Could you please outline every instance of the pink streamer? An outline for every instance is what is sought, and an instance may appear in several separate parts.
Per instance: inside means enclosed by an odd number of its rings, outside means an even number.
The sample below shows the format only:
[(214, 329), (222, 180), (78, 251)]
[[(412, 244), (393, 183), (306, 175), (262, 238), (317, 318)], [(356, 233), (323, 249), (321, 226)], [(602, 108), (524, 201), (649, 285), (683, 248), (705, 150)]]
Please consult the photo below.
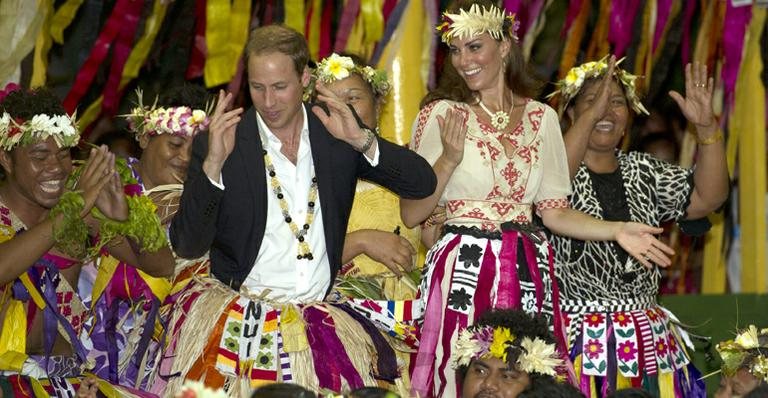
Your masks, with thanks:
[(655, 53), (659, 42), (661, 39), (670, 16), (672, 4), (672, 0), (658, 0), (657, 7), (657, 20), (654, 35), (652, 49), (652, 53)]
[(507, 13), (512, 13), (519, 14), (520, 12), (521, 5), (522, 1), (520, 0), (504, 0), (503, 5), (504, 8)]
[(497, 296), (496, 307), (503, 309), (516, 309), (520, 308), (520, 289), (516, 266), (517, 262), (517, 247), (519, 232), (514, 230), (502, 232), (502, 244), (499, 258), (500, 266), (499, 285), (497, 291)]
[(495, 269), (496, 259), (492, 251), (491, 241), (488, 241), (481, 265), (476, 288), (476, 293), (474, 297), (473, 324), (477, 319), (485, 310), (486, 310), (492, 306), (491, 301), (491, 294), (495, 277)]
[(639, 9), (642, 2), (641, 0), (614, 0), (611, 4), (609, 32), (608, 33), (608, 41), (613, 44), (613, 52), (617, 58), (623, 57), (632, 40), (634, 23)]
[(434, 372), (435, 353), (442, 323), (444, 305), (440, 283), (446, 274), (446, 268), (451, 267), (448, 277), (452, 276), (453, 264), (446, 264), (448, 256), (458, 244), (461, 238), (457, 234), (446, 246), (436, 263), (430, 286), (430, 290), (427, 294), (428, 299), (421, 334), (421, 340), (413, 367), (412, 382), (412, 388), (414, 395), (426, 397), (430, 395), (432, 388)]
[[(452, 343), (451, 338), (456, 330), (466, 328), (468, 316), (450, 309), (446, 309), (445, 318), (443, 322), (442, 347), (443, 353), (443, 357), (440, 363), (437, 371), (440, 382), (440, 386), (435, 397), (443, 397), (445, 394), (445, 389), (447, 386), (447, 380), (445, 376), (445, 371), (451, 356), (452, 348)], [(458, 385), (456, 387), (458, 390)]]
[(726, 109), (730, 111), (733, 107), (735, 86), (741, 63), (743, 48), (745, 41), (745, 34), (748, 28), (752, 13), (752, 7), (733, 7), (732, 2), (727, 1), (726, 12), (723, 29), (723, 40), (724, 62), (722, 70), (722, 76), (727, 107)]

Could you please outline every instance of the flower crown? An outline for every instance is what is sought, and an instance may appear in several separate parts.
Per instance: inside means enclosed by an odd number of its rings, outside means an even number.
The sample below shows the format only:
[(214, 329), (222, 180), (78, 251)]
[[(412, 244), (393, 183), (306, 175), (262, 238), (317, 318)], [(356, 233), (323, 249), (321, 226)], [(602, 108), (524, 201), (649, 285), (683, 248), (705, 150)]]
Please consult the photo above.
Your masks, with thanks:
[(747, 369), (752, 375), (763, 381), (768, 383), (768, 328), (764, 328), (759, 331), (755, 325), (751, 325), (740, 333), (732, 340), (728, 340), (717, 344), (716, 348), (723, 361), (722, 370), (727, 375), (733, 375), (738, 369), (743, 368)]
[(442, 23), (435, 28), (441, 34), (441, 38), (444, 43), (449, 43), (454, 37), (465, 38), (469, 38), (482, 33), (487, 32), (496, 40), (501, 40), (505, 31), (509, 32), (510, 36), (517, 42), (519, 40), (516, 34), (519, 27), (519, 21), (516, 20), (515, 14), (505, 14), (504, 10), (494, 6), (488, 8), (482, 7), (477, 4), (473, 4), (468, 11), (461, 9), (458, 14), (452, 14), (445, 12), (442, 15)]
[(330, 83), (347, 78), (352, 73), (357, 73), (371, 86), (376, 96), (382, 98), (387, 95), (391, 87), (385, 71), (381, 70), (377, 70), (369, 66), (356, 65), (351, 57), (342, 56), (334, 53), (318, 63), (314, 73), (316, 79), (325, 83)]
[(556, 368), (564, 364), (559, 357), (554, 344), (549, 344), (538, 337), (532, 339), (528, 336), (519, 339), (507, 328), (501, 327), (493, 328), (488, 326), (470, 327), (460, 332), (452, 358), (454, 367), (468, 366), (473, 359), (494, 357), (509, 364), (509, 353), (513, 350), (520, 351), (516, 363), (516, 368), (524, 372), (555, 376), (557, 375)]
[(80, 136), (74, 116), (70, 116), (65, 114), (59, 115), (36, 114), (30, 120), (24, 120), (20, 118), (13, 118), (8, 112), (3, 112), (0, 118), (0, 149), (8, 151), (19, 145), (25, 145), (52, 137), (59, 148), (71, 147), (75, 146), (79, 142)]
[[(556, 83), (558, 89), (546, 97), (550, 98), (560, 94), (563, 98), (560, 108), (561, 112), (566, 106), (580, 91), (586, 80), (602, 76), (608, 69), (607, 55), (598, 61), (588, 62), (570, 69), (564, 78)], [(621, 58), (616, 63), (614, 74), (618, 80), (624, 87), (627, 98), (633, 110), (637, 113), (650, 114), (641, 102), (637, 94), (636, 81), (638, 77), (618, 67), (618, 64), (625, 59)]]
[(206, 130), (210, 122), (210, 118), (207, 115), (211, 109), (202, 110), (190, 108), (186, 106), (170, 107), (157, 107), (157, 97), (151, 107), (143, 106), (143, 94), (140, 88), (137, 92), (137, 106), (133, 108), (131, 113), (123, 116), (128, 119), (129, 129), (135, 134), (137, 139), (144, 135), (155, 136), (161, 134), (169, 134), (179, 136), (193, 137), (201, 131)]

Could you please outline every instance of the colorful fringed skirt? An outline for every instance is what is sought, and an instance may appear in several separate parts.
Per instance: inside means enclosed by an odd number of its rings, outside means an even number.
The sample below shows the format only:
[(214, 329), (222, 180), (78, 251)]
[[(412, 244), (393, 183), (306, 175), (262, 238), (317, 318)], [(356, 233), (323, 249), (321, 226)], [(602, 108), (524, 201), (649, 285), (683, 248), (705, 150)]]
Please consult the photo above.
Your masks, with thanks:
[[(543, 315), (554, 327), (554, 331), (562, 330), (559, 326), (558, 292), (554, 275), (553, 252), (543, 233), (528, 225), (504, 223), (501, 232), (490, 232), (468, 227), (447, 225), (444, 236), (428, 252), (419, 294), (424, 303), (424, 311), (419, 348), (416, 358), (413, 362), (411, 380), (414, 392), (423, 397), (457, 396), (457, 383), (450, 359), (451, 349), (456, 343), (459, 329), (469, 326), (486, 310), (492, 308), (519, 308), (529, 313)], [(562, 334), (555, 333), (559, 345), (564, 346), (564, 338)]]
[(222, 388), (232, 397), (249, 397), (252, 390), (263, 384), (278, 382), (295, 383), (316, 391), (343, 392), (366, 386), (385, 385), (392, 389), (408, 391), (407, 368), (396, 360), (395, 349), (408, 349), (398, 346), (398, 341), (380, 332), (372, 321), (358, 309), (346, 303), (282, 304), (265, 301), (239, 294), (219, 281), (208, 276), (195, 275), (179, 292), (168, 297), (174, 302), (168, 321), (169, 328), (164, 346), (160, 353), (151, 391), (170, 398), (178, 392), (185, 380), (200, 380), (209, 387)]
[(706, 397), (705, 387), (699, 373), (692, 364), (683, 344), (693, 347), (687, 333), (677, 325), (679, 321), (673, 314), (650, 299), (624, 300), (620, 303), (597, 303), (563, 299), (562, 304), (563, 323), (567, 332), (570, 357), (573, 362), (579, 389), (588, 397), (604, 397), (616, 390), (626, 388), (642, 388), (661, 398)]

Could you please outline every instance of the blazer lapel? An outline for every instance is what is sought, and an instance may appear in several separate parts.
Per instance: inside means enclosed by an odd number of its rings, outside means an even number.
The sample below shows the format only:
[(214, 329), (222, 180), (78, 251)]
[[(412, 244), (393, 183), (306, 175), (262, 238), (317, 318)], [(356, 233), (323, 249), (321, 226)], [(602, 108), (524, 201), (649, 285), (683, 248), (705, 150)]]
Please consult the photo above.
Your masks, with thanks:
[(304, 104), (307, 108), (307, 112), (310, 142), (313, 161), (315, 168), (315, 174), (318, 181), (318, 192), (320, 199), (326, 244), (332, 269), (334, 268), (333, 261), (341, 261), (334, 258), (335, 249), (337, 238), (334, 234), (335, 226), (338, 221), (338, 217), (336, 213), (336, 207), (332, 206), (333, 202), (333, 174), (331, 168), (331, 161), (330, 157), (332, 152), (331, 145), (327, 135), (323, 133), (324, 127), (311, 111), (308, 104)]
[[(253, 219), (254, 225), (258, 226), (260, 233), (258, 241), (262, 240), (266, 226), (267, 204), (267, 189), (266, 178), (264, 173), (265, 167), (263, 153), (263, 146), (259, 135), (258, 124), (256, 121), (256, 112), (253, 107), (245, 111), (244, 119), (238, 127), (235, 147), (242, 159), (241, 165), (244, 170), (244, 174), (253, 196), (257, 201), (253, 205), (254, 210), (253, 215)], [(226, 187), (226, 181), (224, 183)]]

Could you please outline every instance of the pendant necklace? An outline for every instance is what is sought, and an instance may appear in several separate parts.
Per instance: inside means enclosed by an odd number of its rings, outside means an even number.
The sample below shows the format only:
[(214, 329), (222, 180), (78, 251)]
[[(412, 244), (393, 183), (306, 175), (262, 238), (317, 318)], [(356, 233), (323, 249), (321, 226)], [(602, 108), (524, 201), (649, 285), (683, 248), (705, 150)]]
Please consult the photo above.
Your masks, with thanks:
[[(501, 131), (508, 126), (510, 120), (508, 111), (501, 110), (497, 112), (493, 113), (487, 108), (480, 99), (479, 104), (482, 110), (491, 118), (491, 124), (497, 131)], [(512, 106), (510, 110), (514, 108), (514, 96), (512, 99)]]

